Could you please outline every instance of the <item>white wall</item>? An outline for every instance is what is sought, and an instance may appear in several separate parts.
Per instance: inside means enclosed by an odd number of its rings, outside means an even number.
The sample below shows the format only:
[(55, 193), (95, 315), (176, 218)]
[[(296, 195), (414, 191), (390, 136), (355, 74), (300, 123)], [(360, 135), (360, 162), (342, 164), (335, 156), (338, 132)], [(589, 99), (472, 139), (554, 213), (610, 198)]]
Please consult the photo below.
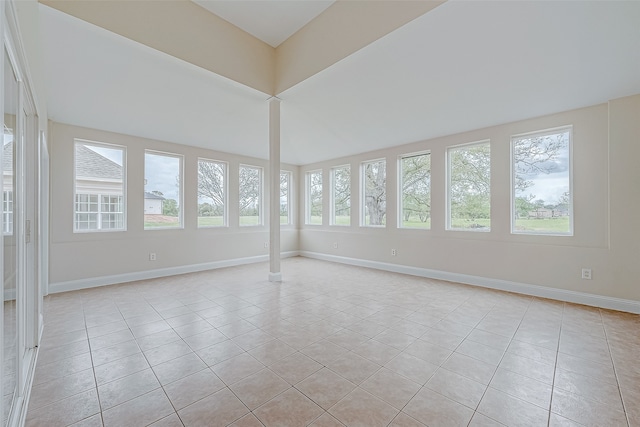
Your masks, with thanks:
[[(238, 164), (256, 165), (264, 168), (264, 183), (268, 182), (268, 161), (192, 147), (50, 122), (51, 168), (51, 207), (50, 290), (55, 291), (125, 281), (136, 278), (187, 271), (193, 266), (206, 265), (267, 255), (269, 250), (263, 246), (268, 240), (268, 216), (264, 217), (263, 226), (251, 227), (238, 227)], [(73, 204), (74, 185), (73, 178), (74, 138), (121, 145), (127, 147), (127, 232), (73, 233)], [(184, 155), (184, 229), (144, 230), (143, 220), (144, 210), (144, 156), (145, 148)], [(227, 161), (229, 166), (229, 227), (197, 229), (197, 162), (199, 157)], [(283, 252), (298, 250), (296, 226), (283, 226), (281, 248)], [(298, 166), (282, 165), (282, 169), (292, 171), (294, 183), (298, 175)], [(264, 191), (265, 208), (263, 212), (268, 213), (268, 191)], [(157, 261), (149, 261), (150, 252), (157, 253)], [(295, 199), (292, 212), (298, 211)]]
[[(479, 284), (489, 279), (615, 298), (640, 302), (640, 230), (638, 226), (640, 170), (637, 163), (640, 153), (640, 95), (591, 107), (439, 138), (301, 167), (300, 177), (310, 170), (322, 169), (324, 178), (324, 213), (322, 226), (300, 225), (300, 250), (310, 255), (349, 262), (357, 260), (387, 268), (392, 264), (456, 275), (466, 275)], [(573, 156), (574, 236), (511, 235), (510, 230), (510, 135), (573, 124)], [(445, 204), (446, 186), (445, 154), (447, 146), (491, 139), (491, 191), (492, 225), (490, 233), (445, 231)], [(432, 228), (428, 230), (397, 229), (397, 160), (399, 155), (430, 149), (432, 169), (431, 220)], [(362, 161), (387, 158), (387, 226), (383, 228), (359, 227), (359, 168)], [(352, 215), (350, 227), (329, 226), (329, 168), (350, 163), (352, 172)], [(593, 280), (581, 280), (581, 268), (592, 268)], [(304, 201), (304, 189), (300, 185), (299, 197)], [(301, 203), (299, 216), (303, 219), (304, 207)], [(397, 249), (397, 256), (391, 256), (391, 248)]]

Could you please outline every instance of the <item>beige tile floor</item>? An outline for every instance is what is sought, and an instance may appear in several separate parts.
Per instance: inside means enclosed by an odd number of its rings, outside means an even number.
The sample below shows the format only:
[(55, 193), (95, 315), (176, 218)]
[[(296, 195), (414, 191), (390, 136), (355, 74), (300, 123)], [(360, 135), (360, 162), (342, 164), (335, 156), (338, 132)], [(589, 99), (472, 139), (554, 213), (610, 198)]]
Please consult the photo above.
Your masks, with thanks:
[(29, 408), (26, 426), (279, 426), (542, 426), (640, 426), (640, 316), (456, 284), (294, 257), (283, 262), (284, 283), (268, 283), (266, 263), (53, 295), (45, 299), (45, 328)]

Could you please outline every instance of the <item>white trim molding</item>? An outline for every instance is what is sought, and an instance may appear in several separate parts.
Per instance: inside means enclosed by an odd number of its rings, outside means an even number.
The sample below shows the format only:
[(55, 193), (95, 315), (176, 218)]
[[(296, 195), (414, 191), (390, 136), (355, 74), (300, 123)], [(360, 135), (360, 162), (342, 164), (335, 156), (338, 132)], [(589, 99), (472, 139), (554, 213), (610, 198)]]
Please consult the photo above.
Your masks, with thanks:
[(304, 257), (381, 270), (428, 278), (454, 282), (539, 297), (603, 308), (638, 314), (640, 314), (640, 301), (630, 300), (542, 286), (508, 281), (504, 280), (469, 275), (402, 265), (354, 258), (344, 257), (308, 251), (300, 251), (299, 255)]
[[(269, 255), (261, 255), (259, 256), (240, 258), (203, 263), (150, 270), (121, 274), (83, 279), (54, 283), (49, 284), (49, 294), (57, 293), (97, 287), (130, 282), (190, 273), (229, 267), (269, 261)], [(290, 251), (281, 253), (281, 258), (287, 258), (294, 257), (300, 254), (296, 251)]]

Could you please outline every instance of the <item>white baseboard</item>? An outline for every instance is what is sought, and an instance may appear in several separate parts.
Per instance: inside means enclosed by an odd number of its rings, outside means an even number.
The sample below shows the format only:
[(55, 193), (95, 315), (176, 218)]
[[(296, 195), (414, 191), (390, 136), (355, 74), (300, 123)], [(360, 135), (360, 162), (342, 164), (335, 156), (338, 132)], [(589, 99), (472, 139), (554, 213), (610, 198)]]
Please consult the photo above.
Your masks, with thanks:
[[(156, 278), (216, 269), (235, 266), (268, 261), (269, 255), (261, 255), (259, 256), (240, 258), (188, 265), (128, 273), (105, 276), (54, 283), (49, 283), (49, 294), (90, 288), (109, 285)], [(290, 251), (280, 254), (283, 259), (300, 255), (298, 251)]]
[(300, 251), (299, 255), (305, 257), (387, 271), (472, 285), (534, 296), (581, 304), (632, 313), (640, 314), (640, 301), (622, 299), (586, 293), (502, 280), (449, 272), (360, 259), (332, 255), (307, 251)]

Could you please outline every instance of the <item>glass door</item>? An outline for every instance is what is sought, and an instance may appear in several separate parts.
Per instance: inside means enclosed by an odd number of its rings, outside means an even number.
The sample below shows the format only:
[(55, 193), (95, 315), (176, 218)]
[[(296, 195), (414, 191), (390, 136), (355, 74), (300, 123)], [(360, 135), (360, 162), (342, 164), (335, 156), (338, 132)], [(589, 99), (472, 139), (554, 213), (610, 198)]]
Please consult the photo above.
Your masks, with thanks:
[(19, 83), (7, 51), (4, 51), (4, 135), (2, 155), (3, 187), (3, 210), (2, 214), (3, 248), (3, 346), (2, 386), (3, 392), (3, 425), (6, 425), (14, 403), (17, 386), (19, 352), (18, 309), (18, 256), (15, 221), (16, 215), (16, 176), (14, 172), (16, 168), (16, 145), (20, 142), (18, 127)]

